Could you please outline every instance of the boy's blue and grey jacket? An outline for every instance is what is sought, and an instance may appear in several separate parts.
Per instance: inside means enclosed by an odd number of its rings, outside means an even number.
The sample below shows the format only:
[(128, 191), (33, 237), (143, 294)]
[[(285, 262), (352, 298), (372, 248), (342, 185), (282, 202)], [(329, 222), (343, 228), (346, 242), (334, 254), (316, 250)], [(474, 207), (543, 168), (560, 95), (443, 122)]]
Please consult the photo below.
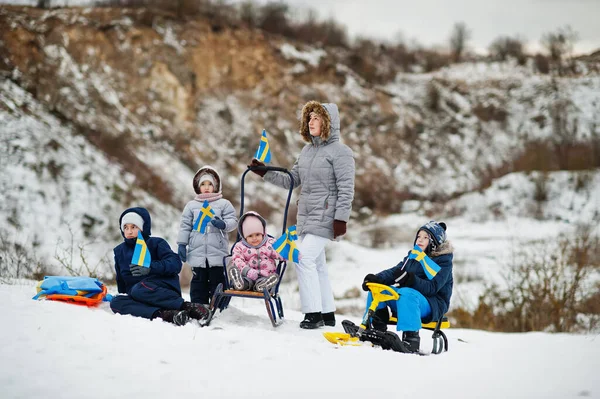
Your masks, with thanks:
[[(193, 229), (193, 225), (199, 214), (204, 202), (196, 199), (187, 203), (182, 213), (179, 233), (177, 240), (178, 244), (183, 244), (188, 246), (187, 251), (187, 258), (186, 262), (192, 267), (206, 267), (206, 260), (211, 267), (223, 267), (223, 258), (229, 254), (230, 246), (227, 233), (237, 229), (237, 219), (235, 210), (231, 202), (223, 198), (208, 203), (216, 215), (213, 216), (220, 218), (225, 222), (226, 226), (225, 230), (221, 230), (209, 223), (205, 235)], [(194, 180), (209, 169), (211, 174), (216, 175), (216, 181), (221, 181), (220, 177), (214, 169), (210, 168), (201, 168), (196, 174)]]
[(408, 288), (413, 288), (422, 294), (428, 301), (432, 310), (431, 318), (422, 322), (436, 321), (448, 311), (453, 287), (453, 248), (450, 242), (446, 241), (435, 251), (431, 253), (430, 258), (440, 266), (440, 270), (432, 280), (428, 279), (420, 263), (414, 259), (408, 259), (408, 255), (399, 264), (391, 268), (376, 274), (381, 280), (383, 284), (392, 285), (394, 281), (394, 272), (398, 269), (404, 266), (404, 270), (414, 273), (415, 277), (415, 282)]
[[(300, 132), (307, 143), (290, 171), (294, 181), (294, 187), (302, 186), (298, 202), (297, 227), (297, 235), (310, 234), (333, 239), (333, 220), (348, 222), (354, 195), (355, 163), (351, 149), (340, 142), (340, 119), (337, 105), (329, 103), (321, 104), (315, 101), (311, 101), (304, 106), (302, 113), (302, 123)], [(287, 173), (268, 171), (264, 176), (264, 180), (284, 188), (290, 188), (290, 178)], [(312, 137), (308, 132), (308, 122), (311, 112), (315, 112), (323, 117), (322, 135), (318, 137)]]
[[(119, 227), (123, 217), (126, 213), (133, 212), (141, 216), (144, 221), (144, 227), (142, 234), (145, 241), (152, 260), (150, 267), (150, 273), (146, 276), (134, 277), (130, 271), (130, 266), (134, 251), (137, 238), (129, 239), (115, 247), (113, 251), (114, 255), (116, 276), (118, 292), (130, 294), (132, 287), (139, 282), (143, 280), (148, 281), (156, 280), (165, 283), (181, 294), (181, 290), (179, 280), (179, 275), (182, 265), (178, 255), (173, 252), (166, 240), (159, 237), (151, 237), (151, 218), (149, 212), (144, 208), (136, 207), (125, 210), (121, 215), (119, 219)], [(120, 233), (124, 236), (123, 231)]]

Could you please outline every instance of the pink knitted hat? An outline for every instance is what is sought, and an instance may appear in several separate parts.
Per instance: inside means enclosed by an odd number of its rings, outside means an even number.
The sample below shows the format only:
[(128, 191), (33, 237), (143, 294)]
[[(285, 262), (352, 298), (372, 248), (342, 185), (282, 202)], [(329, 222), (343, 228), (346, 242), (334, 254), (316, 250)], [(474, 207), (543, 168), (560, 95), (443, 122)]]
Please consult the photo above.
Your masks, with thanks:
[(254, 233), (259, 233), (264, 235), (264, 227), (261, 221), (258, 217), (251, 215), (247, 215), (244, 219), (242, 225), (242, 229), (243, 237), (245, 238)]

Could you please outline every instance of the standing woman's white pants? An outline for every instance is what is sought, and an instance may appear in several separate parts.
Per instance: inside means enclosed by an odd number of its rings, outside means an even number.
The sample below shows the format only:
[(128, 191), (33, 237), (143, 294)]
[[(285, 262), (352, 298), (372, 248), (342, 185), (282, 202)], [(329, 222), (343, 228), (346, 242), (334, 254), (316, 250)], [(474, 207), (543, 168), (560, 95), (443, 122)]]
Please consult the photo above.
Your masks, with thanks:
[(298, 279), (302, 313), (309, 313), (320, 312), (327, 313), (335, 311), (334, 297), (328, 274), (325, 253), (325, 246), (330, 240), (326, 238), (310, 234), (307, 234), (300, 237), (298, 248), (302, 257), (296, 267), (297, 277)]

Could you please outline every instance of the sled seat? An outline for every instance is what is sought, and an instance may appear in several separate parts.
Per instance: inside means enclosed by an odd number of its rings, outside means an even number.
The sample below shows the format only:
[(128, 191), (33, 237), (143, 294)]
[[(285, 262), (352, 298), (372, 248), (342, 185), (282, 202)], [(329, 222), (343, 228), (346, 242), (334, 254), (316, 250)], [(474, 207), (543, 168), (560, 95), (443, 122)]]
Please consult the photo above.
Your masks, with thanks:
[[(224, 272), (225, 284), (219, 284), (216, 289), (210, 304), (211, 315), (217, 310), (222, 311), (227, 308), (232, 297), (241, 297), (259, 299), (263, 299), (265, 304), (266, 309), (273, 327), (276, 327), (280, 325), (284, 316), (282, 301), (278, 293), (279, 287), (286, 268), (286, 261), (278, 261), (277, 272), (279, 276), (279, 280), (276, 285), (269, 290), (265, 288), (262, 292), (255, 291), (230, 289), (230, 284), (228, 274), (228, 268), (235, 267), (231, 263), (227, 261), (230, 256), (224, 257)], [(206, 325), (210, 323), (211, 317)]]
[[(422, 324), (421, 328), (433, 331), (437, 329), (446, 329), (450, 328), (450, 324), (449, 320), (446, 316), (442, 316), (441, 323), (439, 322), (441, 321), (433, 321), (426, 323), (422, 323)], [(388, 324), (392, 325), (396, 325), (397, 321), (397, 317), (391, 316)], [(440, 325), (438, 328), (438, 323), (440, 323)]]

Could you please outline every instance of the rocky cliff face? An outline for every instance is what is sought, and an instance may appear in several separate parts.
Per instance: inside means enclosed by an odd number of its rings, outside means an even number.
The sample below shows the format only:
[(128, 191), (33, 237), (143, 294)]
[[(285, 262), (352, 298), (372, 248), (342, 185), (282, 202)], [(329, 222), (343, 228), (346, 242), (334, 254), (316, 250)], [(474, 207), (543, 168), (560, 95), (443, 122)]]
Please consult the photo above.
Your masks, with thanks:
[[(267, 129), (275, 164), (290, 167), (303, 144), (297, 135), (299, 108), (310, 99), (339, 103), (343, 139), (355, 152), (357, 163), (356, 215), (399, 213), (405, 200), (444, 201), (488, 186), (492, 179), (516, 170), (541, 169), (583, 169), (599, 166), (600, 77), (593, 74), (558, 79), (534, 74), (531, 68), (502, 64), (459, 65), (430, 74), (401, 74), (390, 84), (374, 85), (358, 76), (345, 63), (344, 50), (306, 47), (241, 27), (216, 26), (204, 18), (177, 20), (170, 14), (140, 9), (84, 8), (45, 10), (4, 5), (0, 10), (0, 73), (4, 81), (0, 87), (1, 132), (8, 151), (18, 147), (24, 158), (9, 162), (12, 168), (32, 174), (30, 184), (20, 186), (11, 179), (4, 181), (4, 198), (15, 197), (4, 205), (3, 218), (36, 210), (23, 206), (23, 199), (14, 193), (26, 191), (35, 198), (35, 184), (72, 184), (77, 178), (91, 182), (79, 190), (95, 190), (95, 197), (111, 199), (88, 208), (72, 206), (81, 200), (77, 190), (67, 190), (55, 203), (57, 208), (67, 209), (76, 226), (90, 224), (89, 217), (97, 219), (86, 234), (107, 243), (115, 237), (117, 211), (136, 202), (161, 210), (158, 224), (163, 236), (174, 238), (179, 211), (192, 196), (191, 179), (196, 169), (205, 164), (214, 165), (225, 177), (225, 195), (238, 205), (239, 178), (257, 148), (261, 129)], [(285, 193), (250, 178), (247, 205), (265, 212), (281, 209)], [(27, 221), (6, 224), (19, 231), (35, 231)], [(74, 153), (83, 159), (102, 158), (109, 167), (75, 160)], [(27, 139), (31, 150), (17, 143)], [(72, 174), (74, 163), (82, 169)]]

